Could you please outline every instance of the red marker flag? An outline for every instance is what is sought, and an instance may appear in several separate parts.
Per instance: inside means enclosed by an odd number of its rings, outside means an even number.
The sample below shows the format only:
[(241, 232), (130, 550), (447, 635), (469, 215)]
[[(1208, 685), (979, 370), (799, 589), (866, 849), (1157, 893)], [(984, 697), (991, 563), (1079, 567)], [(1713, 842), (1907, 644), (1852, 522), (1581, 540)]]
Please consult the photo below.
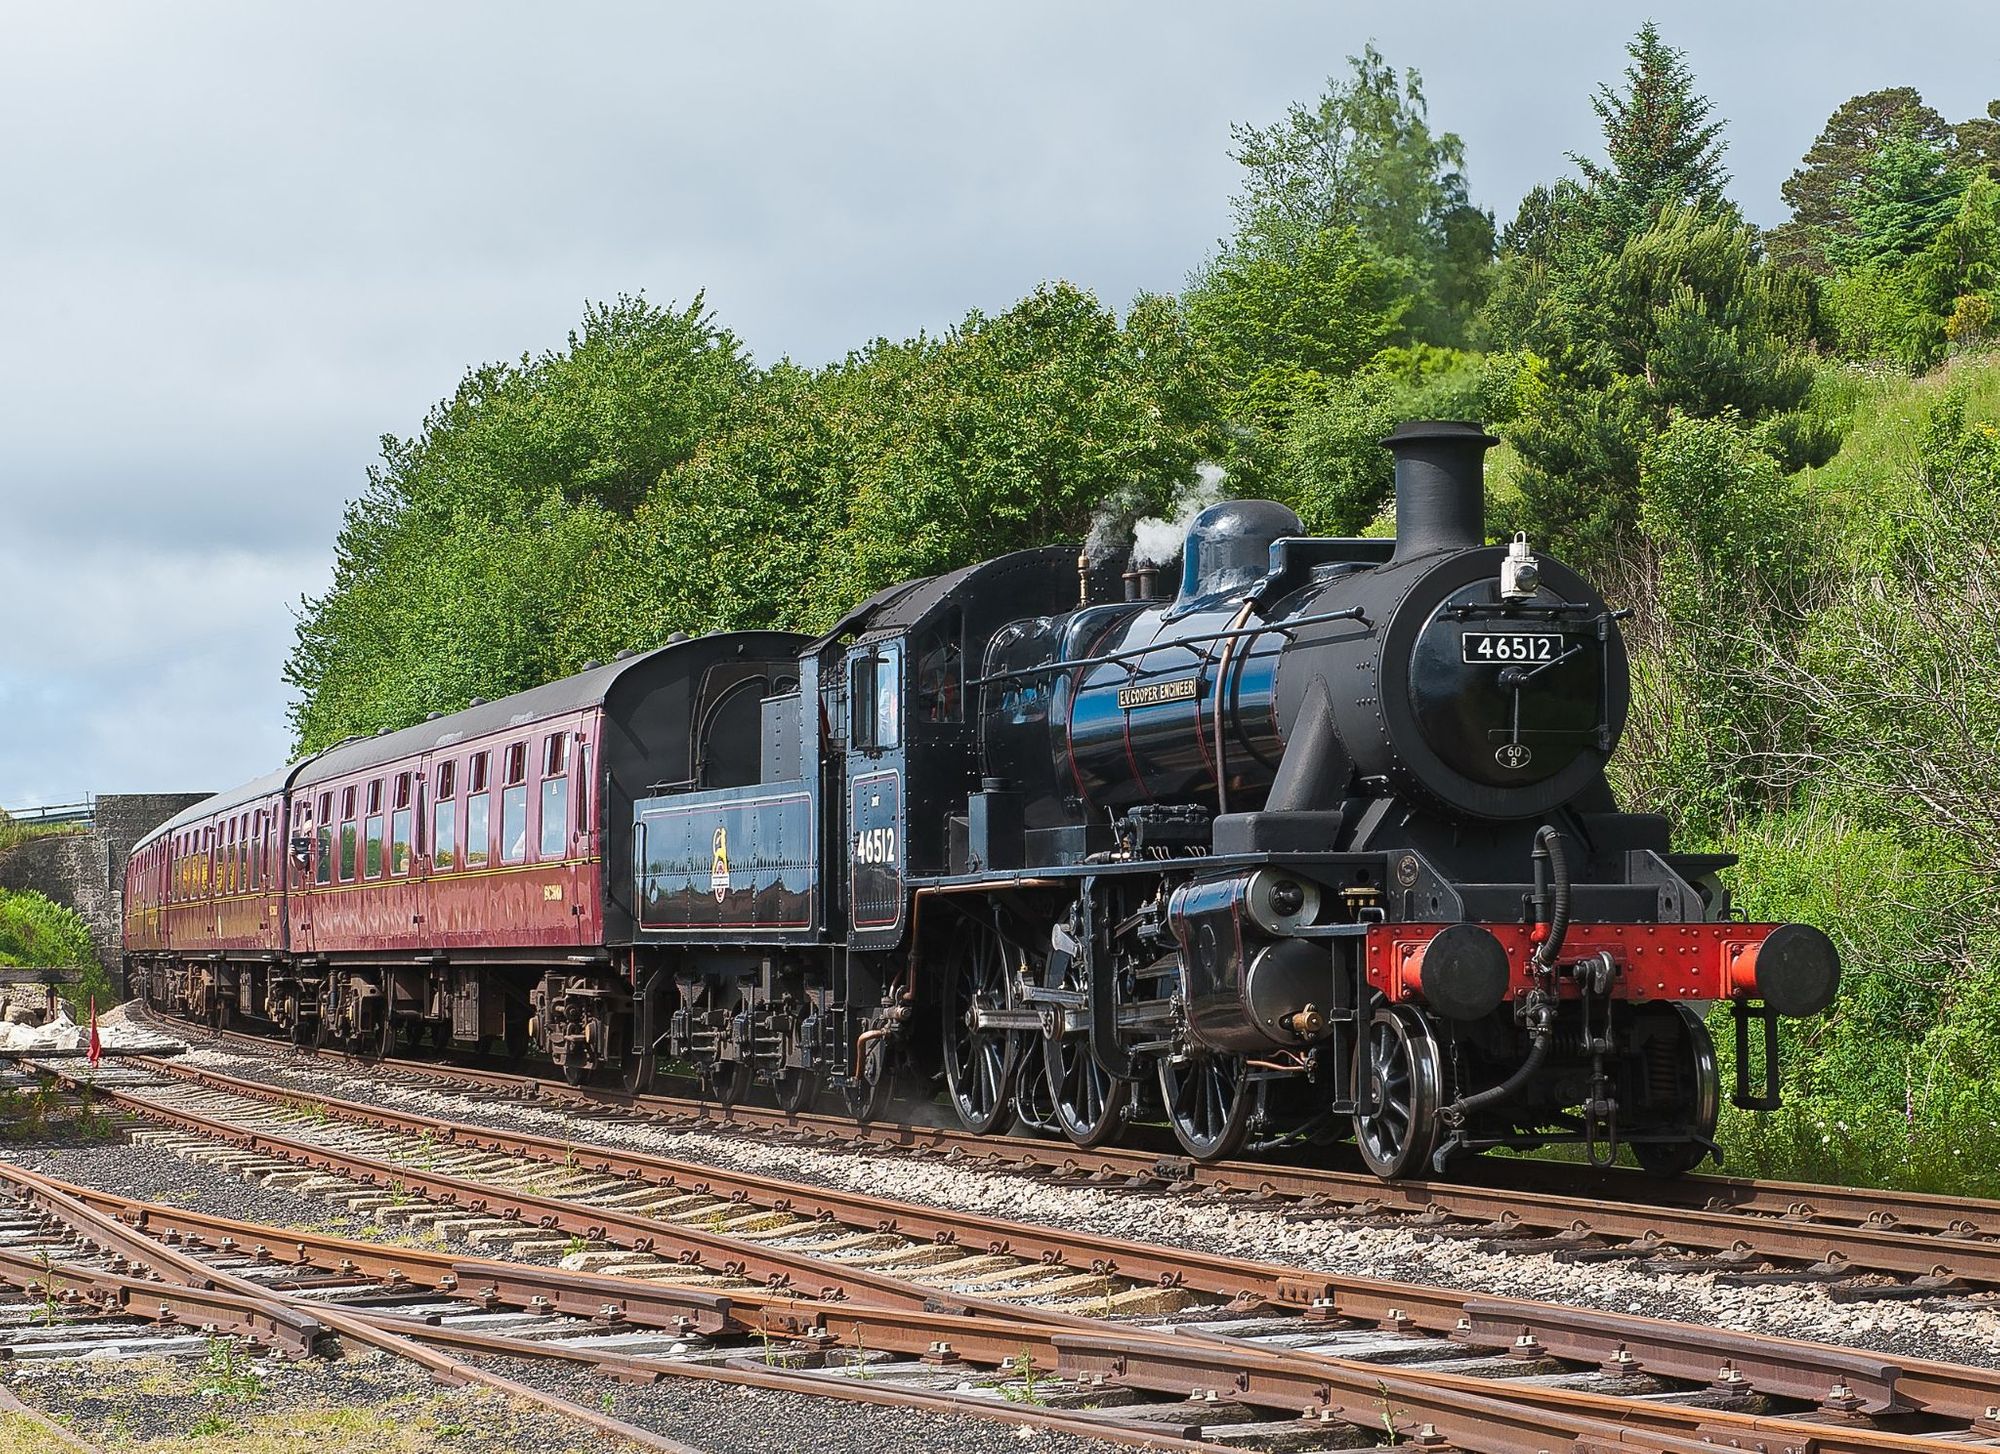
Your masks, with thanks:
[(102, 1059), (102, 1049), (98, 1027), (94, 994), (90, 999), (89, 1024), (86, 1059), (89, 1066), (96, 1067)]

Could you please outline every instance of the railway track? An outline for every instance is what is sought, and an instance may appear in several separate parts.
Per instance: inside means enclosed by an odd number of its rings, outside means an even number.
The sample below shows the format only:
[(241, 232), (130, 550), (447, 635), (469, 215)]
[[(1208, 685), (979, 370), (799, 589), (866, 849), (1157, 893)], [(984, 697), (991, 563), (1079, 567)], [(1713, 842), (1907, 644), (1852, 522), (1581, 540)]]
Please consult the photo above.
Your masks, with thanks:
[[(639, 1097), (496, 1070), (412, 1060), (360, 1061), (374, 1072), (406, 1076), (434, 1086), (540, 1099), (613, 1117), (645, 1116), (667, 1129), (714, 1130), (790, 1138), (809, 1146), (847, 1146), (955, 1159), (1072, 1184), (1113, 1186), (1136, 1193), (1250, 1195), (1297, 1218), (1364, 1219), (1443, 1239), (1470, 1239), (1498, 1253), (1549, 1253), (1566, 1262), (1635, 1262), (1657, 1271), (1715, 1271), (1743, 1283), (1796, 1281), (1824, 1286), (1834, 1300), (1902, 1299), (2000, 1289), (2000, 1202), (1708, 1176), (1671, 1180), (1550, 1163), (1490, 1159), (1479, 1166), (1480, 1182), (1383, 1182), (1370, 1175), (1287, 1161), (1201, 1163), (1148, 1150), (1114, 1147), (1089, 1150), (1035, 1138), (978, 1136), (945, 1127), (902, 1122), (858, 1124), (844, 1118), (659, 1095)], [(212, 1030), (219, 1043), (271, 1054), (270, 1040)], [(315, 1052), (315, 1058), (346, 1059), (338, 1052)]]
[[(146, 1064), (146, 1088), (100, 1076), (94, 1093), (166, 1127), (165, 1144), (255, 1178), (319, 1178), (318, 1192), (387, 1220), (487, 1238), (519, 1257), (567, 1253), (583, 1298), (606, 1296), (598, 1281), (645, 1288), (657, 1317), (696, 1318), (685, 1299), (764, 1300), (755, 1331), (807, 1343), (836, 1337), (846, 1318), (863, 1346), (977, 1361), (1033, 1328), (1055, 1372), (1081, 1386), (1199, 1394), (1196, 1411), (1226, 1403), (1231, 1424), (1295, 1448), (1304, 1407), (1342, 1440), (1380, 1422), (1383, 1394), (1374, 1392), (1364, 1418), (1357, 1397), (1386, 1376), (1421, 1386), (1395, 1393), (1392, 1408), (1417, 1411), (1398, 1437), (1422, 1440), (1426, 1423), (1459, 1449), (1599, 1448), (1579, 1424), (1569, 1445), (1546, 1441), (1562, 1420), (1605, 1421), (1655, 1440), (1750, 1439), (1734, 1447), (1852, 1450), (1965, 1447), (2000, 1434), (1981, 1423), (1999, 1397), (1992, 1372), (1531, 1303), (1469, 1298), (1442, 1288), (1338, 1278), (911, 1206), (621, 1151), (615, 1152), (310, 1097), (186, 1067)], [(552, 1295), (508, 1262), (491, 1287), (520, 1303)], [(1519, 1408), (1530, 1410), (1541, 1442), (1521, 1443)], [(630, 1318), (631, 1292), (600, 1303)]]

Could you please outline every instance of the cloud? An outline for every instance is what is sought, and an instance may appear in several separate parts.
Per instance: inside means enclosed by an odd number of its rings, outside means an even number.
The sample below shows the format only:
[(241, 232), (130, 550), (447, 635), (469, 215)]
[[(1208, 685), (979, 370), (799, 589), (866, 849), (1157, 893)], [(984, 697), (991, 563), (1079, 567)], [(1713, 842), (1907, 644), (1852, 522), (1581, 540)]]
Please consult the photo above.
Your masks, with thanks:
[(326, 585), (327, 570), (319, 551), (261, 556), (230, 550), (149, 551), (120, 546), (65, 553), (10, 539), (0, 545), (0, 807), (76, 800), (86, 792), (218, 790), (279, 764), (288, 746), (280, 671), (291, 642), (290, 601)]
[[(969, 309), (1001, 310), (1045, 279), (1064, 276), (1118, 307), (1142, 290), (1175, 290), (1228, 226), (1229, 123), (1271, 121), (1373, 39), (1393, 64), (1421, 69), (1434, 123), (1466, 137), (1473, 195), (1507, 220), (1521, 194), (1599, 143), (1589, 88), (1618, 74), (1641, 13), (1620, 7), (1269, 3), (1223, 11), (1187, 0), (1105, 0), (1098, 4), (760, 3), (728, 7), (359, 1), (337, 7), (102, 1), (14, 8), (0, 58), (0, 514), (0, 804), (88, 789), (219, 784), (265, 769), (282, 748), (290, 603), (325, 580), (343, 501), (359, 492), (382, 433), (411, 434), (469, 365), (559, 346), (589, 300), (641, 289), (661, 304), (700, 292), (761, 360), (828, 361), (872, 338), (947, 328)], [(1689, 4), (1662, 21), (1729, 125), (1735, 192), (1757, 222), (1781, 220), (1777, 189), (1834, 105), (1857, 91), (1909, 81), (1953, 120), (1984, 110), (2000, 45), (2000, 11), (1957, 3)], [(68, 649), (34, 643), (43, 625)]]

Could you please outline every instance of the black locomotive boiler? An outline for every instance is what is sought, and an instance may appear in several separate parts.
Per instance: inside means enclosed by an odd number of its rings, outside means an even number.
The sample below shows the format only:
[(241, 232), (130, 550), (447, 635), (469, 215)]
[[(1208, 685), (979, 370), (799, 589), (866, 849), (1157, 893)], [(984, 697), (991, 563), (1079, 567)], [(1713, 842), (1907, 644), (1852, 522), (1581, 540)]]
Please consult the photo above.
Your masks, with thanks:
[[(450, 1011), (465, 982), (530, 1011), (525, 1031), (575, 1079), (606, 1072), (643, 1087), (661, 1056), (692, 1065), (725, 1100), (765, 1087), (788, 1107), (836, 1090), (854, 1115), (881, 1115), (892, 1093), (940, 1095), (975, 1132), (1023, 1122), (1092, 1146), (1137, 1121), (1165, 1121), (1190, 1155), (1212, 1159), (1278, 1141), (1353, 1138), (1365, 1164), (1384, 1177), (1412, 1176), (1484, 1147), (1580, 1142), (1600, 1161), (1624, 1147), (1657, 1172), (1688, 1170), (1710, 1152), (1722, 1088), (1705, 1011), (1733, 1006), (1739, 1105), (1777, 1104), (1776, 1017), (1817, 1014), (1836, 993), (1838, 957), (1816, 928), (1742, 922), (1715, 878), (1729, 858), (1673, 852), (1663, 817), (1619, 810), (1604, 777), (1629, 709), (1629, 670), (1615, 612), (1585, 579), (1517, 539), (1485, 543), (1480, 427), (1430, 421), (1396, 430), (1396, 538), (1315, 539), (1283, 505), (1249, 499), (1212, 506), (1188, 530), (1172, 594), (1155, 593), (1152, 573), (1052, 546), (885, 589), (816, 640), (717, 633), (634, 660), (618, 691), (643, 703), (585, 789), (606, 820), (597, 939), (556, 952), (471, 956), (432, 946), (431, 988), (388, 1000), (443, 1039), (478, 1040), (480, 1018)], [(451, 716), (424, 729), (458, 741)]]

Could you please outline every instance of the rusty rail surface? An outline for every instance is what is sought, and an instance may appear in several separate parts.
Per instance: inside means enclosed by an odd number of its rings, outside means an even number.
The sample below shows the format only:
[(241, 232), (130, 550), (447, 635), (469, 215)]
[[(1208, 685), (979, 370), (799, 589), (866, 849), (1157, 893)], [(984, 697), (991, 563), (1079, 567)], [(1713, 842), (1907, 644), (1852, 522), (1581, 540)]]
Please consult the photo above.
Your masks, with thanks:
[[(956, 1153), (1019, 1169), (1043, 1168), (1075, 1176), (1178, 1184), (1361, 1207), (1373, 1212), (1439, 1213), (1508, 1227), (1570, 1232), (1580, 1223), (1604, 1235), (1646, 1237), (1641, 1216), (1686, 1217), (1674, 1224), (1697, 1250), (1730, 1250), (1727, 1229), (1775, 1222), (1771, 1256), (1817, 1263), (1825, 1249), (1810, 1234), (1839, 1238), (1849, 1230), (1872, 1235), (1856, 1242), (1897, 1264), (1877, 1267), (1848, 1255), (1853, 1268), (1921, 1276), (1933, 1272), (1920, 1248), (1932, 1237), (1951, 1243), (1992, 1238), (2000, 1261), (2000, 1201), (1897, 1191), (1709, 1176), (1663, 1179), (1625, 1168), (1594, 1169), (1565, 1163), (1489, 1158), (1467, 1165), (1465, 1181), (1422, 1180), (1386, 1183), (1368, 1174), (1307, 1165), (1286, 1158), (1201, 1164), (1174, 1152), (1122, 1147), (1080, 1149), (1059, 1140), (973, 1134), (951, 1126), (900, 1122), (857, 1123), (843, 1117), (659, 1094), (632, 1096), (603, 1086), (572, 1087), (557, 1077), (424, 1060), (359, 1056), (338, 1048), (304, 1049), (243, 1032), (191, 1025), (142, 1010), (147, 1020), (259, 1051), (385, 1070), (464, 1087), (480, 1087), (612, 1112), (638, 1113), (727, 1130), (783, 1132), (915, 1152)], [(1607, 1200), (1634, 1215), (1606, 1225)], [(1900, 1241), (1910, 1245), (1907, 1255), (1882, 1252)]]
[[(1724, 1211), (1612, 1204), (1512, 1190), (1454, 1188), (1441, 1200), (1424, 1200), (1443, 1190), (1435, 1183), (1388, 1185), (1370, 1179), (1370, 1208), (1399, 1206), (1424, 1215), (1438, 1235), (1453, 1235), (1447, 1219), (1484, 1217), (1469, 1230), (1497, 1240), (1524, 1240), (1529, 1227), (1552, 1229), (1557, 1237), (1533, 1245), (1577, 1254), (1651, 1255), (1675, 1248), (1811, 1264), (1828, 1270), (1868, 1271), (2000, 1287), (2000, 1239), (1904, 1232), (1893, 1228), (1837, 1226)], [(308, 1102), (342, 1118), (421, 1133), (448, 1127), (458, 1144), (535, 1156), (581, 1158), (608, 1174), (734, 1186), (750, 1199), (778, 1196), (846, 1222), (881, 1215), (877, 1199), (784, 1182), (634, 1151), (518, 1132), (503, 1132), (336, 1098), (309, 1096), (264, 1082), (137, 1055), (127, 1062), (189, 1083), (265, 1100)], [(1015, 1248), (1031, 1247), (1040, 1236), (1045, 1251), (1058, 1254), (1076, 1235), (919, 1207), (904, 1207), (904, 1225), (940, 1232), (1004, 1228)], [(1197, 1254), (1175, 1253), (1166, 1265), (1155, 1248), (1105, 1241), (1128, 1276), (1147, 1278), (1163, 1273), (1185, 1274), (1200, 1263)], [(1299, 1173), (1258, 1167), (1254, 1177), (1264, 1195), (1282, 1193)], [(1281, 1300), (1305, 1301), (1315, 1294), (1296, 1277), (1279, 1294)], [(1624, 1249), (1605, 1248), (1606, 1236), (1628, 1239)]]
[[(306, 1232), (293, 1241), (298, 1259), (396, 1283), (416, 1276), (484, 1303), (520, 1307), (567, 1299), (582, 1304), (573, 1311), (602, 1313), (609, 1295), (621, 1295), (622, 1320), (636, 1325), (715, 1333), (732, 1322), (750, 1331), (769, 1331), (774, 1315), (787, 1335), (823, 1333), (873, 1348), (939, 1356), (939, 1344), (948, 1344), (948, 1361), (996, 1363), (1027, 1350), (1065, 1374), (1178, 1392), (1195, 1389), (1287, 1407), (1299, 1402), (1378, 1430), (1384, 1406), (1400, 1410), (1413, 1431), (1432, 1426), (1436, 1437), (1465, 1450), (1548, 1450), (1554, 1434), (1576, 1449), (1750, 1448), (1914, 1454), (1966, 1448), (1964, 1437), (1925, 1438), (1812, 1422), (1646, 1404), (1604, 1395), (1496, 1386), (1494, 1381), (1357, 1364), (1358, 1380), (1339, 1379), (1343, 1361), (1312, 1354), (1284, 1354), (1230, 1340), (1139, 1332), (1084, 1335), (1062, 1327), (1011, 1319), (984, 1331), (978, 1319), (849, 1306), (802, 1323), (797, 1302), (758, 1294), (691, 1294), (632, 1278), (583, 1278), (531, 1264), (479, 1261), (427, 1249), (392, 1247)], [(200, 1238), (219, 1246), (266, 1247), (294, 1239), (292, 1232), (78, 1188), (0, 1168), (0, 1173), (44, 1205), (84, 1205), (141, 1252), (167, 1250), (154, 1237)], [(383, 1331), (445, 1342), (468, 1353), (572, 1358), (625, 1378), (757, 1375), (759, 1386), (798, 1388), (797, 1375), (732, 1365), (722, 1373), (490, 1334), (414, 1327), (390, 1314), (355, 1314)], [(901, 1390), (857, 1390), (823, 1379), (810, 1391), (852, 1396)], [(177, 1265), (195, 1276), (226, 1276), (182, 1253)], [(1072, 1431), (1116, 1437), (1102, 1418), (1092, 1418)], [(1428, 1438), (1406, 1432), (1414, 1447), (1428, 1447)], [(1594, 1429), (1591, 1424), (1609, 1415), (1622, 1422)]]
[(95, 1210), (53, 1182), (23, 1168), (0, 1164), (0, 1179), (16, 1188), (24, 1197), (99, 1249), (111, 1249), (129, 1265), (152, 1270), (161, 1280), (131, 1278), (84, 1264), (52, 1262), (46, 1270), (39, 1260), (10, 1257), (8, 1265), (24, 1261), (44, 1280), (58, 1276), (67, 1283), (105, 1291), (129, 1308), (127, 1291), (135, 1284), (147, 1299), (158, 1297), (166, 1308), (192, 1301), (196, 1307), (255, 1308), (249, 1324), (297, 1334), (297, 1340), (279, 1344), (297, 1353), (308, 1352), (329, 1331), (422, 1366), (447, 1387), (477, 1383), (509, 1397), (541, 1406), (563, 1418), (664, 1454), (699, 1454), (703, 1451), (523, 1384), (323, 1303), (300, 1304), (154, 1241)]
[[(965, 1224), (1015, 1253), (1014, 1236), (1083, 1264), (1125, 1270), (1123, 1258), (1142, 1253), (1148, 1269), (1218, 1294), (1308, 1309), (1311, 1316), (1415, 1328), (1480, 1347), (1527, 1347), (1577, 1361), (1756, 1390), (1854, 1415), (1909, 1410), (1974, 1421), (2000, 1396), (1993, 1373), (1825, 1346), (1506, 1299), (1466, 1297), (1446, 1289), (1302, 1273), (1296, 1270), (975, 1218), (750, 1177), (767, 1196), (796, 1199), (792, 1208), (831, 1196), (864, 1225), (921, 1225), (930, 1235), (949, 1236)], [(1007, 1342), (1026, 1314), (1014, 1305), (940, 1294), (934, 1287), (644, 1217), (576, 1206), (299, 1142), (99, 1087), (142, 1115), (310, 1165), (334, 1168), (415, 1194), (505, 1210), (600, 1239), (616, 1226), (633, 1245), (669, 1246), (695, 1265), (750, 1276), (774, 1290), (760, 1326), (795, 1334), (833, 1317), (865, 1324), (870, 1346), (896, 1346), (924, 1311), (942, 1306), (995, 1324), (981, 1335)], [(262, 1104), (303, 1105), (364, 1124), (424, 1135), (446, 1132), (441, 1148), (503, 1149), (514, 1137), (282, 1091), (250, 1081)], [(600, 1155), (537, 1136), (518, 1143), (582, 1169), (600, 1169)], [(549, 1297), (517, 1263), (483, 1275), (519, 1298)], [(637, 1156), (601, 1165), (609, 1173), (637, 1179), (674, 1162)], [(1101, 1336), (1103, 1320), (1037, 1310), (1036, 1321)], [(736, 1187), (734, 1174), (705, 1166), (693, 1168), (708, 1187)], [(232, 1089), (235, 1078), (178, 1068), (182, 1075), (208, 1087)], [(578, 1283), (580, 1298), (608, 1300), (608, 1290), (574, 1274), (563, 1274)], [(826, 1309), (853, 1294), (873, 1306)], [(976, 1323), (958, 1325), (959, 1338), (979, 1331)], [(699, 1311), (681, 1304), (677, 1316), (699, 1318)]]

